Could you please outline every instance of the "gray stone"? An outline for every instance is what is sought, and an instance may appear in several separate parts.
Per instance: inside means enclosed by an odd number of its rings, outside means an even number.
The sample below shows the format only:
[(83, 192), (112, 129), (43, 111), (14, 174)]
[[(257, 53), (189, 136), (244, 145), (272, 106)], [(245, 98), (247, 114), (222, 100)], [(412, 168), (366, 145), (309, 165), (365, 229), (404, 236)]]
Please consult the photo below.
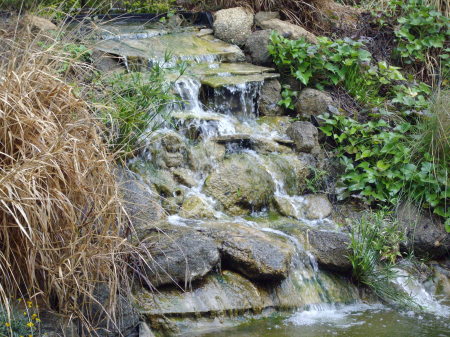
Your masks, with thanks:
[(56, 28), (58, 27), (49, 20), (35, 15), (27, 14), (21, 19), (20, 24), (27, 27), (32, 30), (41, 32), (45, 32), (54, 30), (58, 29)]
[(438, 258), (449, 255), (450, 249), (450, 234), (446, 232), (443, 223), (436, 217), (429, 213), (426, 215), (420, 211), (420, 207), (416, 207), (412, 204), (407, 202), (398, 207), (397, 214), (399, 225), (405, 232), (407, 237), (407, 241), (403, 246), (409, 250), (414, 251), (415, 256), (427, 258)]
[(294, 24), (278, 19), (271, 19), (261, 22), (259, 24), (262, 29), (269, 30), (274, 30), (283, 36), (290, 39), (295, 40), (299, 39), (303, 37), (307, 40), (312, 43), (318, 43), (316, 36), (303, 28)]
[(275, 79), (265, 81), (261, 89), (260, 93), (260, 97), (258, 102), (259, 108), (259, 112), (263, 115), (280, 115), (283, 113), (283, 109), (277, 103), (282, 99), (281, 94), (281, 85), (279, 81)]
[(293, 244), (284, 237), (235, 223), (210, 223), (203, 226), (207, 229), (206, 234), (216, 240), (221, 254), (223, 267), (236, 271), (253, 280), (280, 280), (286, 278), (288, 274), (292, 257), (295, 251)]
[(270, 40), (271, 30), (260, 30), (252, 33), (247, 39), (245, 43), (245, 50), (249, 56), (252, 63), (259, 65), (271, 65), (272, 61), (272, 57), (269, 52), (268, 48)]
[(213, 30), (208, 28), (209, 29), (200, 29), (200, 30), (196, 35), (197, 37), (201, 37), (209, 35), (211, 35), (215, 32)]
[(327, 93), (316, 89), (307, 88), (302, 90), (298, 98), (298, 100), (295, 106), (296, 111), (301, 117), (309, 119), (312, 117), (316, 117), (329, 111), (329, 106), (333, 106), (333, 100), (331, 96)]
[(305, 214), (307, 218), (311, 220), (322, 219), (330, 216), (332, 212), (332, 206), (326, 195), (318, 194), (316, 195), (309, 195), (305, 196)]
[(243, 46), (247, 38), (251, 33), (254, 19), (254, 15), (249, 10), (242, 7), (235, 7), (237, 8), (224, 9), (220, 10), (215, 13), (215, 18), (213, 26), (215, 36), (223, 41)]
[(203, 199), (197, 195), (189, 195), (184, 201), (181, 207), (180, 216), (184, 218), (197, 219), (206, 219), (206, 218), (210, 219), (215, 217), (215, 212), (213, 208)]
[(125, 68), (120, 65), (119, 62), (119, 58), (116, 57), (110, 54), (106, 53), (96, 50), (94, 50), (91, 55), (93, 66), (98, 70), (102, 72), (106, 72), (121, 71), (121, 70), (125, 71)]
[(142, 266), (142, 271), (145, 276), (153, 287), (158, 287), (162, 285), (179, 283), (181, 287), (195, 280), (200, 279), (213, 269), (219, 263), (219, 253), (214, 240), (205, 236), (190, 228), (177, 226), (164, 225), (147, 232), (145, 239), (141, 241), (141, 245), (147, 249), (149, 255), (146, 259), (146, 264)]
[(294, 206), (287, 198), (280, 196), (275, 196), (274, 199), (274, 204), (276, 208), (277, 211), (282, 215), (295, 218), (300, 218), (304, 215), (303, 214), (299, 214), (297, 210)]
[(301, 152), (306, 152), (308, 153), (319, 146), (318, 139), (318, 131), (316, 127), (312, 123), (308, 122), (299, 121), (291, 124), (287, 130), (287, 134), (295, 143), (297, 150)]
[(139, 237), (140, 233), (147, 227), (164, 218), (165, 214), (163, 209), (159, 201), (159, 196), (152, 192), (149, 186), (134, 173), (125, 169), (122, 169), (117, 173), (119, 189), (123, 199), (123, 205), (131, 222), (135, 234)]
[(197, 182), (194, 177), (194, 173), (190, 170), (185, 168), (176, 168), (172, 170), (172, 173), (174, 177), (179, 183), (188, 187), (193, 187), (197, 185)]
[(280, 13), (278, 12), (261, 11), (255, 14), (255, 23), (257, 26), (261, 26), (261, 23), (272, 19), (280, 19)]
[(274, 192), (274, 184), (270, 175), (264, 168), (264, 167), (248, 156), (236, 154), (231, 156), (220, 164), (215, 171), (213, 171), (205, 181), (204, 191), (219, 201), (229, 214), (234, 215), (243, 215), (259, 210), (270, 203)]
[(338, 232), (321, 230), (309, 229), (306, 234), (308, 245), (306, 248), (315, 256), (320, 266), (331, 271), (346, 272), (350, 271), (352, 267), (351, 263), (348, 257), (352, 253), (349, 248), (350, 240), (348, 234)]

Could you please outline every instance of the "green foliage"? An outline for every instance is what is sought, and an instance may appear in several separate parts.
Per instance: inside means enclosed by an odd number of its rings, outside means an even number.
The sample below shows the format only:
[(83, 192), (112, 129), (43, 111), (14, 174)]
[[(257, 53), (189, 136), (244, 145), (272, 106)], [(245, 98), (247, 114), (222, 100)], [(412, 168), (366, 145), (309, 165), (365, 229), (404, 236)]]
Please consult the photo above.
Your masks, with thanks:
[(177, 100), (173, 92), (173, 84), (184, 71), (184, 64), (176, 68), (178, 72), (174, 81), (168, 80), (170, 70), (156, 64), (151, 68), (149, 72), (142, 73), (134, 72), (127, 74), (115, 75), (107, 81), (107, 86), (101, 100), (102, 105), (108, 107), (107, 112), (102, 114), (109, 131), (109, 135), (108, 139), (112, 151), (123, 153), (127, 155), (140, 148), (143, 140), (160, 127), (163, 123), (167, 121), (170, 113), (170, 104), (176, 104)]
[(394, 222), (383, 212), (376, 213), (367, 213), (351, 224), (350, 247), (352, 253), (349, 257), (353, 268), (353, 276), (361, 283), (371, 288), (377, 296), (386, 301), (395, 303), (406, 307), (415, 306), (415, 304), (408, 294), (399, 291), (393, 286), (391, 281), (397, 276), (396, 267), (396, 259), (401, 256), (399, 249), (399, 244), (404, 238), (402, 233)]
[(443, 63), (448, 64), (450, 56), (450, 50), (448, 43), (450, 36), (450, 19), (446, 17), (440, 12), (429, 6), (425, 5), (423, 0), (409, 0), (407, 1), (392, 1), (392, 4), (396, 6), (400, 14), (397, 19), (398, 25), (395, 30), (398, 45), (395, 50), (398, 55), (403, 59), (405, 63), (426, 62), (427, 55), (434, 50), (436, 50)]
[(59, 73), (67, 73), (72, 67), (73, 63), (89, 63), (93, 60), (91, 59), (92, 55), (92, 50), (86, 46), (81, 44), (71, 43), (67, 43), (62, 46), (62, 53), (64, 57), (61, 64), (60, 68), (58, 70)]
[(322, 193), (326, 191), (327, 184), (326, 183), (327, 177), (329, 173), (325, 170), (319, 169), (312, 166), (308, 169), (310, 169), (310, 174), (306, 182), (306, 188), (309, 193), (313, 193), (315, 194), (321, 192), (323, 192)]
[[(398, 67), (392, 66), (383, 61), (373, 64), (372, 55), (364, 47), (363, 43), (348, 39), (333, 41), (326, 37), (320, 37), (318, 45), (307, 42), (304, 38), (295, 41), (284, 38), (276, 33), (272, 33), (269, 50), (275, 62), (282, 72), (287, 72), (305, 85), (313, 85), (320, 89), (326, 86), (341, 85), (358, 101), (362, 103), (377, 106), (389, 100), (408, 111), (416, 109), (425, 109), (428, 102), (426, 98), (431, 91), (425, 83), (408, 83)], [(295, 100), (295, 92), (285, 88), (282, 100), (279, 104), (292, 110)]]
[(420, 123), (414, 125), (406, 121), (393, 125), (382, 119), (362, 123), (341, 115), (323, 115), (324, 124), (320, 129), (336, 143), (337, 156), (339, 157), (344, 168), (344, 173), (340, 178), (341, 188), (339, 197), (343, 199), (352, 196), (360, 198), (369, 203), (380, 203), (396, 205), (401, 197), (405, 196), (417, 202), (426, 208), (432, 208), (436, 214), (446, 217), (450, 217), (450, 209), (449, 168), (446, 161), (435, 161), (430, 148), (424, 147), (420, 149), (413, 145), (412, 140), (419, 138), (423, 127)]
[(29, 302), (25, 303), (26, 309), (20, 310), (17, 305), (10, 306), (9, 314), (5, 307), (2, 305), (0, 305), (0, 336), (5, 337), (20, 337), (31, 336), (35, 334), (40, 324), (40, 319), (38, 315), (34, 310), (32, 302), (28, 301)]

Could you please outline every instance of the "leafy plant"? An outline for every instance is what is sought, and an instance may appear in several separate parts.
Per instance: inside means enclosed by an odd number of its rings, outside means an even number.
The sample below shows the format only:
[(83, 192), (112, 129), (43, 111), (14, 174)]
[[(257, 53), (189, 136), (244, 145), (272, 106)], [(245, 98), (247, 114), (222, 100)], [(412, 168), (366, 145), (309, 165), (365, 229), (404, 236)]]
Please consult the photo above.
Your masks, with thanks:
[(364, 123), (358, 122), (348, 117), (337, 115), (331, 116), (327, 114), (323, 116), (324, 125), (320, 129), (336, 143), (337, 156), (339, 157), (344, 168), (344, 173), (340, 178), (340, 200), (351, 196), (360, 198), (369, 203), (380, 203), (396, 205), (402, 195), (406, 195), (426, 208), (432, 208), (436, 214), (446, 217), (450, 216), (449, 200), (450, 196), (448, 166), (442, 161), (433, 161), (433, 155), (430, 149), (413, 147), (411, 141), (417, 137), (419, 127), (406, 121), (392, 125), (383, 119), (374, 120)]
[[(110, 130), (108, 140), (112, 151), (127, 154), (132, 153), (141, 147), (141, 142), (164, 123), (168, 119), (170, 112), (169, 106), (176, 103), (177, 99), (172, 90), (175, 81), (184, 71), (185, 65), (179, 65), (176, 69), (178, 72), (175, 77), (174, 81), (168, 80), (169, 72), (174, 69), (167, 69), (162, 65), (154, 64), (150, 70), (144, 73), (134, 72), (127, 74), (116, 75), (109, 79), (106, 84), (105, 93), (102, 97), (101, 101), (102, 105), (108, 107), (106, 113), (102, 113), (104, 119)], [(165, 65), (168, 63), (170, 56), (166, 55)]]
[(6, 310), (6, 306), (0, 305), (0, 336), (9, 337), (16, 337), (33, 336), (38, 330), (41, 321), (37, 312), (33, 306), (33, 301), (28, 301), (24, 302), (21, 298), (18, 303), (23, 303), (26, 308), (21, 310), (17, 305), (9, 305), (9, 310)]
[(403, 234), (399, 231), (395, 222), (388, 218), (386, 213), (380, 211), (375, 213), (371, 212), (365, 214), (351, 224), (350, 241), (349, 247), (351, 251), (349, 258), (353, 268), (353, 275), (356, 280), (372, 289), (377, 296), (386, 301), (395, 303), (398, 305), (407, 307), (416, 306), (412, 298), (407, 294), (398, 290), (393, 286), (392, 281), (397, 275), (396, 266), (396, 260), (401, 255), (399, 249), (399, 244), (403, 238)]

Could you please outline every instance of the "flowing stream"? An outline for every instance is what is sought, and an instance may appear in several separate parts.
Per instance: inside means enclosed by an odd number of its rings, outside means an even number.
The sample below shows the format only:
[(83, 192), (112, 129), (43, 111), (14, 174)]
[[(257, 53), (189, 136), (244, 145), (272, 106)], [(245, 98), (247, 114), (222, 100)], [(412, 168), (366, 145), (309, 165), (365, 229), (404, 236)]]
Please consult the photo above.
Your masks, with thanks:
[[(365, 303), (355, 286), (320, 270), (314, 257), (299, 239), (270, 220), (273, 213), (277, 213), (293, 224), (329, 230), (339, 230), (329, 215), (312, 217), (308, 215), (308, 200), (302, 193), (302, 186), (297, 186), (298, 175), (291, 173), (304, 170), (305, 163), (294, 150), (292, 142), (284, 133), (290, 118), (280, 117), (267, 118), (258, 116), (258, 102), (264, 81), (279, 76), (270, 69), (242, 63), (243, 57), (237, 48), (216, 40), (211, 36), (201, 39), (196, 37), (196, 30), (191, 28), (175, 34), (149, 29), (139, 34), (128, 29), (124, 34), (105, 35), (99, 46), (100, 50), (119, 55), (125, 59), (127, 67), (132, 68), (132, 62), (137, 62), (145, 68), (161, 60), (166, 51), (170, 50), (178, 60), (187, 60), (191, 62), (188, 72), (175, 83), (175, 89), (182, 101), (171, 113), (172, 121), (145, 141), (147, 145), (140, 158), (134, 160), (133, 166), (145, 177), (146, 171), (150, 179), (161, 179), (155, 186), (170, 214), (168, 221), (175, 226), (200, 227), (211, 221), (239, 224), (286, 238), (296, 246), (296, 254), (292, 263), (290, 276), (279, 285), (275, 292), (278, 298), (286, 307), (298, 309), (272, 313), (237, 325), (235, 321), (229, 326), (222, 324), (198, 328), (198, 323), (192, 324), (192, 329), (184, 328), (186, 336), (278, 336), (449, 336), (448, 307), (441, 303), (418, 281), (411, 282), (408, 277), (399, 277), (394, 281), (423, 306), (424, 312), (398, 311), (377, 303)], [(240, 203), (224, 208), (228, 201), (216, 196), (207, 187), (211, 174), (219, 169), (228, 157), (260, 167), (263, 175), (267, 177), (274, 203), (262, 203), (249, 200), (244, 208)], [(207, 300), (191, 299), (193, 308), (207, 306)], [(172, 173), (182, 179), (175, 181), (166, 177)], [(190, 200), (194, 207), (188, 208), (186, 200)], [(255, 187), (264, 191), (265, 186)]]

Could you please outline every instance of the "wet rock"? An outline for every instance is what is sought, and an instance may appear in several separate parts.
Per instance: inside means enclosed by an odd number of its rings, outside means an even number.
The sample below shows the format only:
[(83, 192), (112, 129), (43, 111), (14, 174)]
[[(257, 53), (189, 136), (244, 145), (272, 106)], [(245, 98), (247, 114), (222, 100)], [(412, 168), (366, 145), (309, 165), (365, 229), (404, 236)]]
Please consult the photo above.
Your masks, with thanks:
[(154, 333), (152, 331), (148, 325), (144, 322), (140, 322), (139, 327), (139, 337), (155, 337)]
[(309, 120), (312, 117), (316, 118), (317, 116), (325, 113), (329, 111), (329, 106), (333, 106), (333, 100), (331, 96), (327, 93), (316, 89), (307, 88), (302, 90), (298, 98), (298, 100), (295, 106), (295, 110), (300, 116)]
[(184, 197), (163, 197), (161, 201), (162, 206), (167, 213), (171, 215), (177, 214), (179, 212), (182, 205), (184, 201)]
[(219, 144), (211, 141), (201, 142), (197, 145), (190, 147), (188, 154), (188, 162), (191, 169), (198, 172), (208, 172), (216, 165), (214, 164), (221, 161), (224, 159), (226, 150), (224, 145)]
[(209, 29), (200, 29), (200, 30), (196, 35), (197, 37), (201, 37), (209, 35), (211, 35), (215, 32), (213, 30), (208, 28)]
[(404, 248), (414, 251), (415, 256), (429, 258), (429, 257), (438, 258), (449, 255), (450, 249), (450, 234), (446, 232), (443, 223), (431, 214), (426, 215), (421, 213), (419, 208), (410, 203), (403, 203), (397, 211), (397, 216), (399, 224), (406, 234), (407, 238), (407, 242), (403, 244)]
[(185, 168), (176, 168), (172, 170), (172, 173), (175, 179), (181, 184), (188, 187), (193, 187), (197, 185), (197, 182), (194, 177), (194, 173), (190, 170)]
[(272, 58), (268, 50), (270, 40), (271, 30), (260, 30), (252, 33), (247, 39), (245, 43), (245, 50), (249, 56), (252, 63), (259, 65), (270, 65), (272, 62)]
[(283, 109), (277, 103), (282, 99), (281, 94), (281, 85), (279, 81), (275, 79), (265, 81), (261, 88), (259, 101), (258, 102), (259, 108), (259, 112), (263, 115), (279, 115), (283, 113)]
[(298, 214), (297, 210), (294, 206), (287, 198), (280, 196), (275, 196), (274, 199), (274, 204), (276, 209), (281, 215), (296, 218), (298, 218), (302, 216), (302, 214)]
[(110, 72), (124, 70), (126, 69), (120, 65), (119, 62), (119, 58), (115, 57), (112, 55), (96, 50), (94, 50), (91, 55), (93, 66), (98, 70), (102, 72)]
[(351, 263), (348, 257), (351, 253), (349, 248), (350, 240), (348, 234), (339, 232), (309, 229), (306, 234), (308, 245), (306, 248), (315, 256), (320, 266), (331, 271), (346, 272), (350, 271), (352, 267)]
[(215, 36), (223, 41), (239, 45), (244, 45), (247, 38), (251, 33), (254, 20), (254, 15), (248, 10), (242, 7), (235, 7), (237, 8), (224, 9), (220, 10), (215, 13), (215, 18), (213, 26)]
[(317, 43), (317, 39), (315, 35), (309, 32), (303, 28), (294, 24), (278, 19), (271, 19), (262, 22), (261, 21), (259, 25), (262, 29), (267, 30), (275, 30), (281, 35), (285, 37), (290, 39), (295, 40), (299, 39), (303, 37), (307, 40), (312, 43)]
[(187, 196), (181, 207), (180, 216), (184, 218), (197, 219), (205, 219), (209, 218), (210, 219), (215, 217), (215, 213), (213, 208), (203, 199), (200, 196), (194, 195)]
[(152, 160), (155, 166), (165, 169), (165, 168), (178, 167), (185, 165), (187, 154), (186, 145), (182, 137), (175, 130), (164, 130), (163, 132), (157, 133), (147, 140), (146, 151), (150, 152)]
[(266, 138), (260, 137), (253, 138), (253, 143), (252, 148), (257, 152), (261, 154), (282, 153), (291, 153), (293, 152), (292, 148), (292, 144), (289, 143), (289, 140), (275, 139)]
[(291, 124), (287, 130), (287, 134), (295, 143), (297, 150), (301, 152), (306, 152), (308, 153), (314, 151), (312, 150), (319, 147), (318, 138), (318, 131), (316, 127), (310, 122), (305, 122), (299, 121)]
[(239, 154), (231, 156), (220, 164), (215, 171), (211, 173), (205, 182), (204, 188), (205, 192), (213, 197), (221, 203), (223, 208), (227, 210), (229, 214), (238, 215), (249, 214), (250, 212), (259, 210), (270, 203), (274, 192), (274, 184), (270, 175), (255, 159), (248, 156)]
[(203, 277), (215, 267), (219, 261), (219, 254), (216, 243), (212, 239), (205, 236), (192, 229), (186, 227), (170, 226), (166, 225), (148, 232), (146, 237), (141, 243), (148, 251), (150, 255), (146, 260), (147, 264), (142, 266), (144, 275), (147, 277), (153, 287), (158, 287), (162, 285), (178, 283), (182, 286)]
[(195, 285), (191, 291), (181, 292), (177, 289), (169, 289), (159, 292), (153, 292), (143, 289), (136, 293), (137, 306), (142, 314), (150, 321), (155, 322), (156, 317), (169, 316), (198, 317), (200, 313), (210, 317), (215, 317), (226, 312), (243, 313), (256, 309), (256, 310), (273, 305), (273, 303), (265, 292), (243, 276), (231, 271), (226, 270), (219, 274), (211, 274), (206, 276), (204, 280)]
[(205, 226), (207, 235), (212, 237), (217, 243), (221, 254), (223, 267), (234, 270), (253, 280), (280, 280), (286, 278), (288, 274), (292, 257), (295, 251), (295, 247), (285, 238), (268, 232), (263, 232), (259, 230), (235, 223), (211, 223), (203, 226)]
[(164, 218), (165, 214), (159, 200), (159, 196), (150, 189), (149, 185), (140, 179), (137, 175), (130, 171), (124, 169), (119, 171), (118, 175), (118, 180), (119, 190), (123, 199), (123, 205), (137, 235), (150, 225)]
[(27, 14), (21, 21), (21, 25), (29, 27), (31, 30), (35, 31), (39, 31), (43, 32), (55, 30), (57, 29), (57, 26), (51, 22), (51, 21), (41, 17), (33, 15)]
[(261, 26), (261, 23), (269, 20), (276, 19), (280, 19), (280, 13), (278, 12), (261, 11), (255, 14), (255, 23), (257, 26)]
[(318, 194), (316, 195), (309, 195), (305, 196), (305, 214), (307, 218), (311, 220), (322, 219), (330, 216), (332, 212), (332, 206), (326, 195)]

